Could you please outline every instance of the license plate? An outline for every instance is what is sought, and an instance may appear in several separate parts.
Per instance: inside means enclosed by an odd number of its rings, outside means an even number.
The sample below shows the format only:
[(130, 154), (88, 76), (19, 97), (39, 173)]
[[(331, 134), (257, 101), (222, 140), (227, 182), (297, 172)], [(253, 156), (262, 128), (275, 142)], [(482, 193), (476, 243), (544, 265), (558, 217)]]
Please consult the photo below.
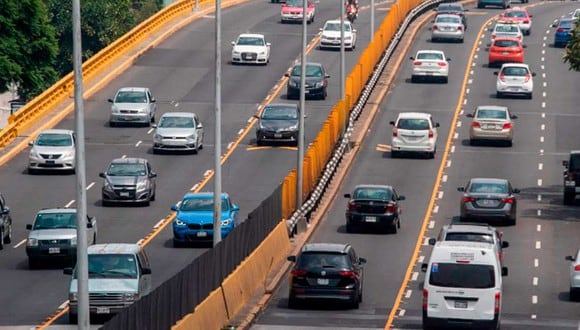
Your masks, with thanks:
[(510, 53), (508, 52), (503, 52), (503, 55), (508, 55)]
[(51, 165), (55, 164), (55, 161), (53, 160), (48, 160), (47, 159), (46, 164)]
[(97, 307), (96, 309), (96, 313), (99, 314), (109, 314), (110, 312), (110, 308), (108, 307)]
[(275, 133), (274, 136), (276, 138), (282, 138), (282, 134), (278, 133)]
[(512, 87), (511, 86), (510, 91), (519, 91), (519, 88), (517, 87)]
[(250, 59), (253, 57), (250, 55), (245, 55), (245, 59)]
[(454, 307), (457, 308), (465, 309), (469, 306), (468, 305), (467, 301), (454, 301)]
[(60, 248), (56, 247), (51, 247), (51, 249), (50, 247), (48, 251), (49, 253), (50, 254), (56, 254), (60, 253)]
[(329, 283), (329, 279), (325, 278), (321, 278), (317, 279), (317, 284), (320, 285), (328, 285)]
[(493, 206), (494, 202), (493, 200), (485, 199), (484, 199), (480, 201), (482, 205), (487, 206)]
[(377, 221), (376, 217), (372, 216), (366, 216), (365, 218), (365, 222), (375, 222)]
[(129, 195), (129, 192), (120, 192), (120, 196), (125, 197), (129, 197), (130, 193)]
[(333, 43), (336, 44), (340, 44), (340, 40), (334, 40)]
[(198, 232), (197, 235), (197, 237), (205, 237), (207, 236), (207, 232)]

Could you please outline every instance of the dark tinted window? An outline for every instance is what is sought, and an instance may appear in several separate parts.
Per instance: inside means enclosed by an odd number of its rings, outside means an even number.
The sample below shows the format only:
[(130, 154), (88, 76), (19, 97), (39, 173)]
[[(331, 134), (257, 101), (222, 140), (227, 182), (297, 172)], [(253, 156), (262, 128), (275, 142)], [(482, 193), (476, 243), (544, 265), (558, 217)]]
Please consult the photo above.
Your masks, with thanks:
[(516, 47), (520, 44), (516, 41), (514, 40), (498, 40), (494, 41), (494, 46), (499, 47)]
[[(89, 278), (137, 278), (138, 273), (137, 266), (137, 262), (135, 256), (132, 254), (89, 254), (88, 259), (88, 264)], [(76, 278), (76, 272), (75, 270), (74, 278)]]
[(382, 188), (360, 188), (355, 190), (353, 198), (358, 199), (368, 199), (387, 200), (391, 200), (392, 198), (392, 193), (390, 190)]
[(527, 17), (526, 13), (522, 11), (513, 11), (505, 13), (504, 17), (519, 18), (523, 18)]
[(468, 190), (469, 192), (478, 193), (508, 193), (508, 188), (507, 184), (503, 183), (494, 183), (480, 182), (476, 182), (471, 184)]
[(449, 16), (438, 16), (436, 19), (436, 23), (453, 23), (460, 24), (461, 22), (461, 18), (457, 17)]
[[(206, 211), (213, 212), (214, 208), (214, 202), (213, 198), (186, 198), (181, 202), (180, 209), (182, 211)], [(222, 211), (229, 211), (229, 204), (227, 199), (222, 198), (221, 207)]]
[(349, 258), (349, 256), (345, 254), (335, 253), (327, 252), (329, 253), (321, 252), (307, 252), (301, 254), (296, 267), (299, 269), (303, 269), (307, 270), (315, 268), (326, 268), (347, 269), (351, 269)]
[(275, 120), (289, 120), (298, 119), (298, 109), (294, 106), (266, 106), (262, 115), (262, 119)]
[(493, 266), (489, 265), (463, 264), (441, 263), (433, 263), (431, 266), (429, 283), (436, 286), (460, 288), (493, 288), (495, 285), (495, 275)]
[(397, 124), (397, 128), (401, 129), (412, 130), (427, 130), (430, 128), (429, 125), (429, 121), (425, 119), (420, 119), (404, 118), (399, 120)]
[(480, 242), (489, 243), (493, 244), (493, 237), (491, 234), (477, 233), (471, 233), (467, 232), (465, 233), (455, 232), (451, 232), (453, 233), (448, 233), (445, 237), (446, 242), (447, 241), (465, 241)]
[(507, 119), (507, 112), (503, 110), (487, 109), (480, 109), (477, 113), (476, 117), (482, 119)]
[[(309, 77), (323, 77), (324, 75), (323, 71), (321, 67), (317, 65), (308, 65), (307, 63), (306, 68), (306, 76)], [(300, 76), (301, 74), (301, 65), (299, 64), (295, 65), (292, 71), (291, 75), (294, 76)]]

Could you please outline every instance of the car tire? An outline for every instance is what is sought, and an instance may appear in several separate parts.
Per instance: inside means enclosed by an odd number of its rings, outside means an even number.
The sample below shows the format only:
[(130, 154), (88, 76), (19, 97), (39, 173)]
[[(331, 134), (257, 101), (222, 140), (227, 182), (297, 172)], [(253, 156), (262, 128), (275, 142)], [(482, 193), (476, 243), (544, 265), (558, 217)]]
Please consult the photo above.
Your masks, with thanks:
[(443, 77), (442, 83), (443, 82), (445, 84), (449, 83), (448, 82), (448, 77)]
[(411, 76), (411, 83), (417, 83), (418, 79), (416, 76)]
[(568, 193), (564, 192), (563, 201), (564, 205), (571, 205), (574, 203), (575, 197), (575, 193)]
[(33, 175), (37, 174), (37, 171), (35, 169), (29, 168), (28, 169), (28, 173), (29, 175)]
[(351, 308), (355, 309), (359, 309), (360, 304), (359, 295), (360, 294), (356, 294), (356, 295), (357, 296), (353, 297), (353, 301), (351, 303)]
[(435, 43), (439, 40), (437, 38), (433, 37), (432, 36), (431, 41), (433, 43)]
[(395, 224), (393, 224), (388, 227), (388, 231), (393, 234), (397, 234), (397, 225)]
[(532, 93), (528, 93), (526, 96), (526, 98), (531, 100), (533, 97)]
[(569, 292), (570, 301), (576, 301), (580, 300), (580, 291), (573, 289), (575, 288), (570, 287)]
[(498, 99), (503, 97), (503, 93), (498, 91), (497, 93), (496, 91), (496, 98), (498, 98)]
[(68, 316), (68, 320), (69, 324), (77, 324), (78, 322), (78, 316), (79, 315), (75, 314), (69, 312)]
[(263, 146), (264, 144), (264, 142), (262, 140), (258, 139), (256, 141), (257, 146)]
[(3, 243), (8, 244), (10, 244), (12, 240), (12, 224), (10, 224), (8, 228), (8, 232), (6, 236), (0, 236), (4, 239), (2, 239)]
[(512, 147), (513, 146), (513, 142), (511, 140), (507, 140), (509, 141), (506, 141), (506, 146), (508, 147)]
[(0, 229), (0, 250), (3, 250), (4, 248), (4, 233), (2, 229)]
[(155, 148), (152, 148), (153, 155), (154, 154), (159, 154), (159, 150)]
[(459, 40), (460, 41), (458, 42), (463, 44), (464, 42), (464, 38), (462, 38)]
[(103, 198), (102, 200), (102, 206), (105, 207), (111, 206), (111, 202), (107, 201), (106, 202)]
[(28, 265), (29, 269), (33, 270), (34, 269), (38, 268), (38, 260), (36, 258), (30, 257), (28, 259)]
[(351, 224), (347, 223), (346, 226), (346, 232), (349, 233), (354, 233), (355, 231), (355, 226)]
[(174, 249), (175, 248), (179, 248), (183, 246), (183, 243), (178, 241), (174, 239), (172, 240), (173, 244)]
[(469, 141), (469, 145), (471, 146), (475, 146), (477, 143), (478, 142), (474, 139), (470, 139)]
[(509, 219), (509, 223), (511, 226), (515, 226), (517, 222), (517, 218), (515, 217)]
[(155, 201), (156, 199), (156, 191), (153, 191), (153, 193), (150, 199), (150, 201)]
[(399, 158), (400, 154), (400, 152), (399, 151), (391, 150), (391, 158)]
[(290, 297), (288, 299), (288, 308), (291, 309), (296, 309), (298, 306), (296, 298)]
[(112, 127), (116, 127), (117, 126), (115, 122), (109, 121), (109, 126)]
[(147, 201), (143, 202), (143, 206), (147, 207), (150, 206), (150, 201), (152, 200), (148, 199), (150, 200), (145, 200)]
[(428, 158), (430, 159), (434, 159), (435, 157), (436, 151), (434, 151), (429, 153), (428, 154)]

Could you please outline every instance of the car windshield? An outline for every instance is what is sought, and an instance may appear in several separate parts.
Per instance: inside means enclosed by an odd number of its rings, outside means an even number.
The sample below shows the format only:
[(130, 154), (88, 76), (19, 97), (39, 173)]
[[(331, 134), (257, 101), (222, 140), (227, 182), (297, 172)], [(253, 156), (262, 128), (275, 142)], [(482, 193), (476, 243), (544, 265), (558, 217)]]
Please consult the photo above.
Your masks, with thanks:
[[(334, 22), (330, 23), (326, 23), (324, 29), (324, 30), (329, 31), (340, 31), (340, 23), (338, 22)], [(344, 31), (348, 32), (351, 30), (351, 26), (348, 24), (344, 24)]]
[(461, 23), (461, 19), (459, 17), (449, 16), (438, 16), (435, 23), (454, 23), (458, 24)]
[(69, 134), (47, 133), (41, 133), (37, 138), (35, 144), (39, 146), (72, 146), (73, 143), (72, 138)]
[(528, 75), (528, 70), (524, 67), (504, 67), (502, 71), (503, 76), (504, 75), (511, 76), (526, 76), (527, 73)]
[(301, 0), (290, 0), (286, 1), (286, 6), (295, 7), (302, 7), (304, 4), (305, 3)]
[(470, 185), (470, 186), (468, 190), (469, 192), (476, 193), (499, 193), (504, 194), (508, 193), (508, 188), (506, 184), (502, 183), (489, 183), (479, 182), (475, 182)]
[(112, 163), (107, 171), (107, 175), (112, 176), (145, 176), (147, 173), (146, 166), (143, 164), (133, 163)]
[(307, 270), (323, 268), (350, 269), (348, 256), (344, 254), (335, 253), (327, 252), (303, 252), (296, 264), (296, 269), (302, 269)]
[(115, 99), (115, 103), (147, 103), (147, 96), (145, 92), (141, 91), (119, 91), (116, 96)]
[[(183, 199), (178, 210), (183, 211), (214, 211), (214, 202), (213, 198), (189, 198)], [(229, 211), (229, 204), (227, 199), (222, 198), (221, 207), (222, 211)]]
[(35, 222), (34, 220), (33, 230), (51, 229), (66, 228), (76, 228), (76, 213), (41, 213), (36, 216)]
[(440, 53), (418, 53), (416, 59), (419, 60), (444, 60), (444, 58), (442, 54)]
[(503, 110), (487, 109), (479, 109), (477, 112), (476, 118), (483, 119), (507, 119), (507, 112)]
[[(88, 268), (89, 278), (137, 278), (138, 274), (137, 262), (133, 254), (88, 254)], [(75, 269), (74, 278), (77, 278)]]
[(515, 40), (495, 40), (493, 46), (498, 47), (517, 47), (519, 44), (519, 42)]
[(493, 244), (494, 243), (492, 234), (477, 233), (463, 232), (449, 232), (445, 237), (445, 241), (465, 241), (478, 242), (489, 243)]
[(444, 287), (461, 288), (493, 288), (495, 285), (495, 275), (493, 266), (489, 265), (450, 263), (433, 263), (431, 266), (429, 282), (432, 285)]
[[(308, 65), (307, 63), (306, 68), (306, 76), (309, 77), (323, 77), (324, 75), (322, 70), (320, 66), (314, 65)], [(292, 70), (291, 75), (294, 76), (298, 76), (298, 78), (301, 74), (301, 65), (297, 63)]]
[(162, 116), (159, 122), (159, 123), (158, 127), (165, 128), (193, 128), (194, 126), (194, 122), (192, 117), (182, 117), (178, 116), (176, 117)]
[(360, 188), (356, 189), (353, 195), (353, 199), (365, 199), (386, 200), (392, 200), (392, 194), (389, 190), (382, 188), (364, 188)]
[(518, 26), (514, 25), (496, 25), (495, 32), (500, 33), (519, 33)]
[(267, 106), (265, 108), (261, 118), (268, 120), (291, 120), (298, 119), (298, 111), (296, 107), (277, 106), (273, 107)]
[(506, 12), (504, 15), (504, 17), (515, 18), (523, 18), (527, 17), (526, 12), (522, 11), (512, 11), (510, 12)]
[(264, 46), (265, 44), (264, 39), (259, 37), (240, 37), (238, 40), (237, 45), (259, 46)]
[(412, 130), (428, 130), (429, 128), (429, 121), (425, 119), (409, 118), (400, 118), (397, 124), (397, 128), (401, 129)]

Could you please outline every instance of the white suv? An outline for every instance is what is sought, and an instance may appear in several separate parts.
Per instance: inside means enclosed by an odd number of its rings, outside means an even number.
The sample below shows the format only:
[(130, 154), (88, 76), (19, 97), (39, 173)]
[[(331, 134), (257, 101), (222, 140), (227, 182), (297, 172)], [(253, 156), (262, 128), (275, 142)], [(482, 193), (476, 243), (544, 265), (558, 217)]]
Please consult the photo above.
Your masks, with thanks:
[(527, 64), (515, 63), (506, 63), (501, 66), (501, 70), (493, 73), (498, 76), (496, 84), (496, 95), (498, 99), (506, 95), (523, 95), (528, 99), (532, 99), (533, 87), (533, 78), (536, 74), (532, 72)]
[(412, 83), (418, 82), (421, 79), (427, 79), (440, 80), (444, 83), (448, 83), (449, 69), (449, 63), (450, 59), (446, 57), (445, 52), (438, 50), (419, 50), (415, 57), (409, 57), (413, 62), (413, 70), (411, 78)]
[(436, 143), (438, 134), (436, 129), (441, 125), (433, 121), (431, 114), (414, 112), (404, 112), (399, 114), (396, 121), (391, 121), (390, 124), (394, 126), (392, 134), (391, 151), (391, 155), (394, 159), (402, 152), (420, 152), (427, 153), (430, 158), (434, 158), (436, 151)]

